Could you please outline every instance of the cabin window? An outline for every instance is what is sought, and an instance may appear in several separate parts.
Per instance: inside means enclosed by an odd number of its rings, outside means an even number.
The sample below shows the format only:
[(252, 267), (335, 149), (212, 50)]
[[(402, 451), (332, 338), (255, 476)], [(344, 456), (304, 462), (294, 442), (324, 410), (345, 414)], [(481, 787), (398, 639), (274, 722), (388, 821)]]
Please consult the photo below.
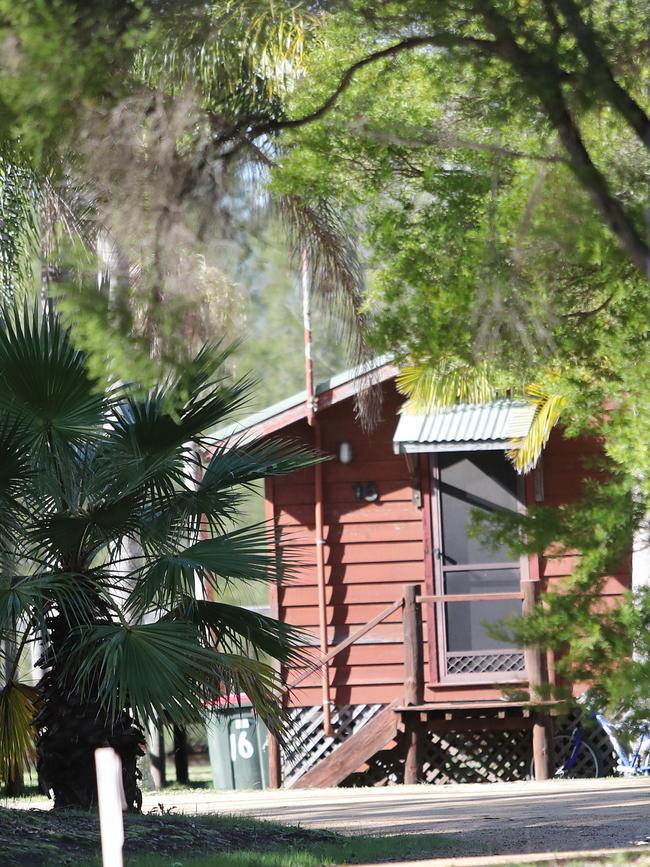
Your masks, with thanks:
[(501, 450), (480, 452), (444, 452), (432, 457), (435, 594), (451, 598), (435, 604), (439, 672), (442, 680), (479, 680), (502, 681), (521, 679), (525, 669), (523, 651), (489, 634), (486, 625), (521, 611), (520, 562), (512, 557), (506, 546), (494, 546), (484, 539), (470, 534), (473, 512), (519, 511), (522, 504), (519, 481), (516, 472)]

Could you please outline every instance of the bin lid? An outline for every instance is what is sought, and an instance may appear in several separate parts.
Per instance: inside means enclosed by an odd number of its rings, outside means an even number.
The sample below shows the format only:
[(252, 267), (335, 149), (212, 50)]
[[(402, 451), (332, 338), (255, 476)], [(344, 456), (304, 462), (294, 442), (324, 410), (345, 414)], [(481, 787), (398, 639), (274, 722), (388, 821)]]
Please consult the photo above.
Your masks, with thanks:
[(204, 702), (204, 706), (208, 708), (238, 706), (253, 705), (247, 694), (243, 693), (239, 694), (231, 693), (226, 695), (210, 700)]

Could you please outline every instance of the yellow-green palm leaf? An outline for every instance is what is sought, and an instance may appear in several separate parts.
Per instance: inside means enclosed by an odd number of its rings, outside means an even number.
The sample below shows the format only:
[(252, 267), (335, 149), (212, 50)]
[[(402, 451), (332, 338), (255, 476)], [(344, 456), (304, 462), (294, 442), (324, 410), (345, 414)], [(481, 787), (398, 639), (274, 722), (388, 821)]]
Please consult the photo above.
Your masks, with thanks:
[(453, 406), (458, 403), (480, 404), (489, 402), (497, 396), (497, 390), (493, 384), (488, 367), (485, 363), (472, 365), (454, 358), (448, 357), (442, 359), (434, 365), (427, 361), (415, 363), (402, 368), (397, 377), (397, 388), (408, 397), (405, 408), (409, 412), (416, 414), (426, 413), (438, 408)]
[(20, 775), (35, 761), (35, 743), (36, 731), (33, 725), (37, 701), (36, 688), (23, 683), (11, 681), (0, 692), (0, 778), (5, 781)]
[(527, 397), (532, 398), (535, 405), (535, 414), (528, 435), (516, 442), (511, 450), (507, 453), (520, 473), (525, 473), (534, 468), (566, 404), (566, 398), (558, 393), (550, 393), (539, 384), (531, 383), (526, 388)]

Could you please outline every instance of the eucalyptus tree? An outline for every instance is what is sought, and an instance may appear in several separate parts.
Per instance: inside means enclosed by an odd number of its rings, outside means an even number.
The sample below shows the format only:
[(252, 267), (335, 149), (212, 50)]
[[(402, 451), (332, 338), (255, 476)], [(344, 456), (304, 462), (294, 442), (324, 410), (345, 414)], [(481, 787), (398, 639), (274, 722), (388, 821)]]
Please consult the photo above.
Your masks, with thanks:
[[(220, 370), (229, 350), (206, 345), (186, 368), (184, 379), (170, 380), (146, 393), (122, 386), (103, 391), (89, 375), (86, 354), (74, 348), (60, 320), (5, 308), (0, 323), (0, 542), (18, 566), (3, 572), (0, 585), (0, 636), (19, 646), (0, 698), (0, 757), (4, 777), (33, 757), (57, 807), (90, 807), (96, 800), (93, 757), (95, 747), (111, 744), (122, 758), (124, 787), (129, 810), (139, 809), (137, 757), (142, 754), (143, 725), (153, 718), (181, 725), (202, 720), (213, 698), (244, 691), (273, 730), (282, 735), (283, 712), (274, 692), (279, 685), (271, 659), (287, 662), (299, 659), (297, 634), (274, 619), (219, 601), (219, 593), (230, 580), (269, 581), (291, 565), (278, 562), (268, 526), (233, 528), (244, 489), (263, 477), (292, 471), (314, 460), (306, 450), (282, 441), (249, 445), (239, 442), (208, 444), (207, 433), (245, 403), (252, 387), (250, 380), (228, 381)], [(35, 687), (19, 680), (21, 654), (36, 640), (42, 644), (42, 679)], [(133, 562), (124, 552), (134, 538), (142, 548)]]

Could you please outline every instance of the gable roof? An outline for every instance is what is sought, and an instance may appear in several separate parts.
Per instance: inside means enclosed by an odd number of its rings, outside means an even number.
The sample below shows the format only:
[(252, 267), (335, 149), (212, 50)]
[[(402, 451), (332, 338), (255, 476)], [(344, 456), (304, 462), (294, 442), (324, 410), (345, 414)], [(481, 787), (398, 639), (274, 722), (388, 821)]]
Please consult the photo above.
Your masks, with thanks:
[[(303, 390), (292, 396), (228, 425), (211, 432), (210, 438), (218, 442), (222, 442), (236, 436), (244, 441), (251, 441), (276, 432), (307, 417), (307, 391)], [(398, 370), (391, 355), (384, 355), (376, 358), (369, 362), (349, 369), (317, 384), (314, 388), (318, 411), (323, 410), (353, 396), (367, 386), (381, 383), (395, 376)], [(362, 383), (366, 377), (367, 383)]]

